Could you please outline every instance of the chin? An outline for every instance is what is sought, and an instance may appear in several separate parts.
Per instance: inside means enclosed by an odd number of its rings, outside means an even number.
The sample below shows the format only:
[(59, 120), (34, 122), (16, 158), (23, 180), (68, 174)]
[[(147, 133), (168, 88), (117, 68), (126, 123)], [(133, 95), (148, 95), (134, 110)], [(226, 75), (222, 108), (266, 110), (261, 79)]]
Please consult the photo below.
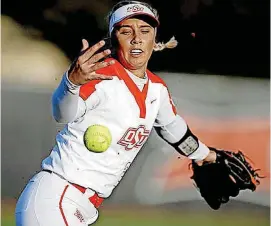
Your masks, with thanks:
[(147, 61), (142, 59), (133, 59), (129, 61), (128, 62), (129, 66), (133, 67), (130, 69), (138, 69), (146, 65), (147, 63)]

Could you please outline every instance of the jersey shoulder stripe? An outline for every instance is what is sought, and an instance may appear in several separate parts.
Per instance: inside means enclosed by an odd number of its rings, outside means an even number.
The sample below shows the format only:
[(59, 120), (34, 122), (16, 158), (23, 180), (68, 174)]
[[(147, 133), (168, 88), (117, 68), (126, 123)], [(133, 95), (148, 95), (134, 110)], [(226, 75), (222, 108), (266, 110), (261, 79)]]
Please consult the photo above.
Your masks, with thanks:
[(147, 74), (149, 79), (150, 79), (152, 83), (159, 83), (166, 87), (167, 89), (167, 86), (163, 79), (161, 78), (157, 75), (148, 70), (147, 69)]
[(174, 104), (173, 103), (171, 95), (167, 86), (163, 79), (161, 78), (157, 75), (153, 73), (148, 70), (147, 69), (147, 74), (152, 83), (159, 83), (163, 85), (167, 89), (170, 103), (172, 108), (172, 110), (175, 115), (177, 114), (177, 110)]
[[(96, 89), (95, 86), (104, 80), (93, 80), (85, 84), (80, 87), (80, 91), (79, 94), (82, 99), (85, 100), (93, 93), (94, 93)], [(112, 65), (111, 65), (104, 68), (100, 69), (96, 71), (97, 74), (101, 74), (111, 76), (117, 76), (114, 69)], [(108, 61), (107, 59), (106, 61)]]

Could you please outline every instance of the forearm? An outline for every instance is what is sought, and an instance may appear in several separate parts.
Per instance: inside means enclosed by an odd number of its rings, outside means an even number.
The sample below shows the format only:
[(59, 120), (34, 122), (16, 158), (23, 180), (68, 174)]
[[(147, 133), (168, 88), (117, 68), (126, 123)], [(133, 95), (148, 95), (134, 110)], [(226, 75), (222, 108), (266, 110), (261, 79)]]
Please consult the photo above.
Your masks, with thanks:
[(65, 73), (58, 87), (55, 91), (52, 96), (52, 104), (53, 116), (56, 121), (62, 123), (67, 123), (73, 121), (76, 117), (79, 110), (79, 105), (83, 105), (85, 104), (80, 102), (84, 101), (79, 97), (79, 92), (80, 86), (77, 86), (73, 84), (69, 81), (67, 77), (67, 73)]
[(171, 145), (179, 152), (183, 155), (187, 156), (189, 159), (193, 159), (197, 161), (205, 159), (209, 154), (209, 148), (194, 136), (189, 129), (186, 123), (180, 116), (176, 115), (176, 117), (174, 121), (169, 124), (165, 126), (160, 127), (156, 127), (156, 130), (159, 136), (166, 141)]

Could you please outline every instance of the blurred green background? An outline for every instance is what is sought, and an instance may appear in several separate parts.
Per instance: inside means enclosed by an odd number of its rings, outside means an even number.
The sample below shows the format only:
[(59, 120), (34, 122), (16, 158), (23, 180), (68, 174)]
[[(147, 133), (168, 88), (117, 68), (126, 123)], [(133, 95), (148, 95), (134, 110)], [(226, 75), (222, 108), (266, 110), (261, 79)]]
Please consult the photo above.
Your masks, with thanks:
[[(269, 211), (267, 208), (264, 210), (252, 210), (234, 210), (218, 211), (208, 210), (210, 211), (186, 210), (183, 208), (159, 206), (161, 207), (134, 206), (106, 206), (101, 208), (98, 220), (94, 225), (97, 226), (120, 226), (124, 225), (129, 226), (196, 226), (270, 226), (269, 215)], [(10, 203), (2, 203), (2, 217), (1, 221), (3, 226), (15, 226), (13, 211), (14, 205)]]

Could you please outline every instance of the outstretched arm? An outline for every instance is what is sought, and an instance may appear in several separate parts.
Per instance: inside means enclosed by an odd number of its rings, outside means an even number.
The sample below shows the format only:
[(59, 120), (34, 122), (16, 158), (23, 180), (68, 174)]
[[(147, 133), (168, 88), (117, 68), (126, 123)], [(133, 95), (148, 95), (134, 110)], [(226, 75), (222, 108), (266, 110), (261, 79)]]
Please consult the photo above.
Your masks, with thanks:
[(160, 126), (154, 126), (159, 136), (168, 143), (175, 148), (176, 151), (185, 156), (196, 161), (197, 161), (200, 165), (202, 161), (215, 161), (215, 153), (209, 150), (209, 148), (196, 137), (191, 131), (186, 123), (183, 118), (178, 115), (176, 115), (172, 122), (166, 125)]
[(105, 57), (110, 54), (110, 50), (108, 49), (102, 52), (96, 53), (100, 48), (104, 46), (105, 42), (101, 41), (90, 48), (87, 40), (82, 41), (83, 46), (81, 50), (80, 56), (75, 60), (71, 67), (69, 71), (65, 73), (58, 87), (55, 91), (52, 96), (52, 105), (53, 115), (56, 121), (62, 123), (66, 123), (71, 122), (84, 115), (87, 108), (93, 109), (99, 102), (99, 97), (94, 93), (87, 102), (88, 107), (85, 100), (80, 97), (80, 87), (85, 84), (93, 80), (108, 80), (113, 78), (107, 75), (97, 74), (96, 70), (106, 67), (114, 63), (114, 61), (104, 62), (98, 62)]
[(195, 160), (200, 164), (204, 161), (215, 161), (216, 156), (214, 152), (210, 151), (208, 147), (197, 138), (192, 132), (183, 118), (177, 114), (177, 111), (167, 88), (163, 87), (161, 91), (161, 99), (159, 111), (154, 125), (155, 129), (160, 137), (172, 146), (181, 154)]
[(56, 121), (60, 123), (67, 123), (72, 121), (80, 117), (85, 113), (86, 109), (86, 104), (84, 100), (79, 96), (80, 86), (73, 84), (68, 78), (68, 72), (66, 72), (63, 76), (63, 77), (59, 85), (52, 95), (52, 106), (53, 116)]

